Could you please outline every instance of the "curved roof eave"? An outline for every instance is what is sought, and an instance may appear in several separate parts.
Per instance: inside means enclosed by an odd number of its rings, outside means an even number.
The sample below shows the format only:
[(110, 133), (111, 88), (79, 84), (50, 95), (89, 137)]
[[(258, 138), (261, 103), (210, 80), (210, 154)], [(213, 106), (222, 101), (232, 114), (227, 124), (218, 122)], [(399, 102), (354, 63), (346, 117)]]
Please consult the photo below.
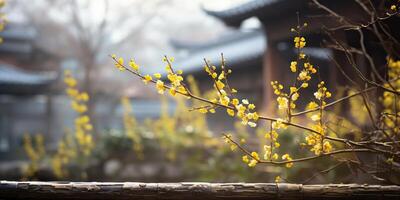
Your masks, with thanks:
[(207, 8), (202, 7), (202, 10), (207, 14), (211, 16), (213, 16), (223, 21), (226, 25), (234, 27), (239, 27), (242, 21), (251, 17), (255, 16), (261, 12), (267, 7), (282, 0), (253, 0), (240, 5), (235, 7), (220, 11), (216, 11), (205, 9)]

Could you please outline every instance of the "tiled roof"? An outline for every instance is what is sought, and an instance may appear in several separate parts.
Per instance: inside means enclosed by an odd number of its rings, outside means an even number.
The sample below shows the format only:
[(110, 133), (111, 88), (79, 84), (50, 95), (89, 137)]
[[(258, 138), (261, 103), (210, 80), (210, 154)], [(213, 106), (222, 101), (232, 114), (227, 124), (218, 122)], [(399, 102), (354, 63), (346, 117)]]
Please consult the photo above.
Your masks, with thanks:
[(30, 72), (22, 70), (10, 65), (6, 64), (0, 64), (0, 94), (12, 94), (16, 95), (35, 94), (41, 93), (45, 91), (53, 82), (57, 80), (58, 76), (57, 72), (46, 72), (38, 73)]
[(182, 69), (186, 73), (196, 73), (203, 70), (204, 62), (204, 57), (214, 65), (220, 65), (221, 53), (223, 53), (229, 67), (245, 66), (244, 64), (248, 62), (252, 62), (256, 60), (260, 60), (266, 48), (266, 42), (265, 35), (261, 29), (248, 32), (241, 32), (239, 31), (230, 36), (225, 36), (219, 40), (210, 42), (209, 44), (195, 45), (184, 44), (186, 50), (187, 49), (189, 53), (188, 55), (182, 58), (175, 58), (176, 62), (174, 64), (174, 69)]
[(216, 11), (208, 10), (203, 8), (203, 9), (206, 13), (219, 19), (229, 26), (235, 26), (235, 27), (239, 26), (242, 21), (248, 18), (255, 16), (261, 12), (267, 7), (278, 2), (283, 1), (281, 0), (252, 0), (245, 3), (235, 7), (220, 11)]

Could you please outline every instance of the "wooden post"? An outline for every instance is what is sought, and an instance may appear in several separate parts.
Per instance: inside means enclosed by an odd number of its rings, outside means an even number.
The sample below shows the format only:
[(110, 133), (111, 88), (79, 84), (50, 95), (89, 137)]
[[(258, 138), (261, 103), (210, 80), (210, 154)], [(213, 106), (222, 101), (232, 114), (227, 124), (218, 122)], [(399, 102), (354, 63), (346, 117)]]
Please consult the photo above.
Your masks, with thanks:
[(271, 81), (280, 80), (280, 77), (282, 74), (280, 69), (282, 68), (282, 57), (278, 49), (277, 50), (277, 45), (275, 41), (268, 39), (268, 31), (266, 36), (268, 40), (267, 44), (267, 48), (263, 60), (263, 85), (264, 83), (263, 92), (262, 109), (263, 113), (268, 113), (270, 114), (275, 112), (275, 105), (276, 107), (275, 99), (275, 95), (271, 85), (270, 86)]
[(119, 183), (81, 182), (58, 183), (52, 182), (24, 182), (0, 181), (0, 199), (77, 199), (81, 200), (92, 199), (111, 199), (115, 200), (124, 199), (215, 199), (277, 199), (285, 200), (300, 199), (333, 199), (337, 200), (346, 199), (360, 199), (364, 200), (375, 199), (400, 199), (400, 186), (389, 186), (346, 184), (310, 185), (292, 184), (258, 183), (201, 183), (197, 182), (191, 183), (153, 183), (123, 182)]

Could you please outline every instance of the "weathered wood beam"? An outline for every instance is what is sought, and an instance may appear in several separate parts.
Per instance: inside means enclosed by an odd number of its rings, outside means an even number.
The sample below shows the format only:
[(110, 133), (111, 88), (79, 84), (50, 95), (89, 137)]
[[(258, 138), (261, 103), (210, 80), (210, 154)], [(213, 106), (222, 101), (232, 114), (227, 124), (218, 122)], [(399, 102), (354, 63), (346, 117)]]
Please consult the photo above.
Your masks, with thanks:
[(365, 200), (372, 199), (400, 199), (400, 186), (361, 185), (355, 184), (338, 184), (316, 185), (286, 184), (264, 183), (201, 183), (197, 182), (191, 183), (150, 183), (128, 182), (115, 183), (111, 182), (71, 182), (67, 183), (47, 182), (26, 182), (0, 181), (0, 199), (78, 199), (82, 200), (91, 199), (111, 199), (115, 200), (124, 199), (224, 199), (279, 199), (283, 200), (296, 199), (361, 199)]

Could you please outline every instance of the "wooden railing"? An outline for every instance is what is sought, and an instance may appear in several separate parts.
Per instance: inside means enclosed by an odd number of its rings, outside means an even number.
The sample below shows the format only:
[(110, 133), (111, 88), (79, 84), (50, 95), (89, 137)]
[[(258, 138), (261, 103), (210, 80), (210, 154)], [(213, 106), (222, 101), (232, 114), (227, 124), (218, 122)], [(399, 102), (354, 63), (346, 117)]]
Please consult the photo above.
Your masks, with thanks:
[(127, 199), (185, 199), (189, 200), (194, 199), (278, 199), (286, 200), (293, 199), (316, 199), (320, 200), (335, 199), (358, 199), (362, 200), (377, 199), (400, 199), (400, 186), (361, 185), (355, 184), (337, 184), (315, 185), (261, 183), (202, 183), (198, 182), (188, 183), (154, 183), (122, 182), (118, 183), (112, 182), (69, 182), (65, 183), (55, 182), (26, 182), (0, 181), (0, 199), (78, 199), (82, 200), (95, 199), (108, 199), (112, 200)]

